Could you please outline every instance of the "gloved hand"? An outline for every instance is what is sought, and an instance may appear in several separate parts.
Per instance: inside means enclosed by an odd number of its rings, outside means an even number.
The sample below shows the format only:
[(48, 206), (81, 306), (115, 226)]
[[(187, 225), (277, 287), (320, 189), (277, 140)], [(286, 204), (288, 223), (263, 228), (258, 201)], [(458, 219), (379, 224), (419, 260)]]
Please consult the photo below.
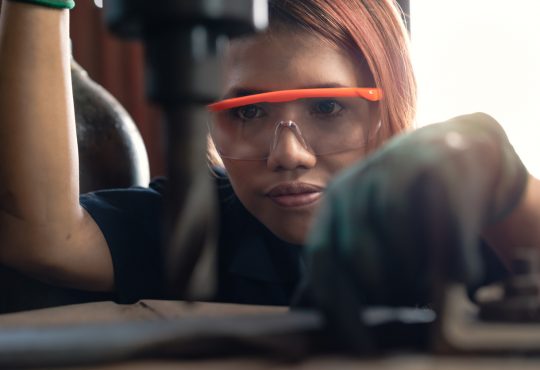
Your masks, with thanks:
[(331, 184), (307, 243), (307, 273), (300, 290), (300, 301), (323, 309), (332, 325), (341, 326), (341, 334), (358, 338), (358, 308), (367, 305), (404, 306), (422, 306), (436, 300), (434, 286), (448, 278), (472, 284), (483, 277), (479, 245), (479, 235), (485, 226), (502, 218), (516, 206), (524, 192), (528, 174), (499, 124), (492, 117), (478, 113), (459, 117), (396, 137), (359, 164), (347, 170)]
[(52, 8), (63, 9), (70, 9), (74, 8), (75, 4), (75, 0), (9, 0), (12, 1), (20, 2), (38, 5)]

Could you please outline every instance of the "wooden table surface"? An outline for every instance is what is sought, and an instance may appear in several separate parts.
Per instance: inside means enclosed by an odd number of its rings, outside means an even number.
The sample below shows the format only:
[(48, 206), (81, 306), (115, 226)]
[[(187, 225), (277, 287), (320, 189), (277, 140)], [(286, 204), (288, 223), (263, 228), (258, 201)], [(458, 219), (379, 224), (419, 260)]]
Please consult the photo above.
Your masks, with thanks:
[(89, 323), (126, 322), (183, 318), (183, 317), (241, 315), (268, 313), (279, 313), (288, 311), (288, 307), (259, 306), (213, 303), (188, 303), (177, 301), (144, 300), (131, 305), (121, 305), (111, 302), (97, 302), (65, 306), (0, 315), (0, 329), (21, 326), (44, 326)]
[[(71, 369), (108, 369), (112, 370), (135, 369), (202, 369), (240, 370), (247, 369), (338, 369), (422, 370), (427, 369), (444, 370), (467, 369), (479, 370), (518, 369), (540, 369), (540, 357), (521, 357), (517, 356), (491, 357), (450, 357), (409, 354), (402, 354), (373, 359), (363, 359), (332, 356), (313, 357), (297, 362), (287, 363), (269, 359), (255, 358), (233, 358), (202, 360), (143, 360), (87, 366), (71, 367)], [(252, 306), (206, 303), (187, 304), (182, 302), (145, 300), (132, 305), (120, 305), (110, 302), (99, 302), (0, 315), (0, 332), (13, 329), (62, 327), (68, 325), (78, 325), (82, 323), (95, 324), (127, 322), (142, 322), (152, 320), (163, 320), (190, 317), (205, 317), (235, 315), (267, 314), (287, 312), (287, 308), (279, 307)]]

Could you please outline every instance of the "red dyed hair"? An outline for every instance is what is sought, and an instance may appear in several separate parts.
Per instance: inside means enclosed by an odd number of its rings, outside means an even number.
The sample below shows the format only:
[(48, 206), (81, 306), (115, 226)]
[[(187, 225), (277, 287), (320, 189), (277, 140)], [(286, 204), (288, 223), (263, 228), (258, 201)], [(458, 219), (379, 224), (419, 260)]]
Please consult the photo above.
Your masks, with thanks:
[(409, 53), (409, 38), (401, 16), (400, 8), (394, 0), (269, 0), (270, 12), (270, 31), (273, 27), (280, 26), (307, 31), (311, 34), (320, 36), (322, 41), (327, 41), (350, 52), (362, 68), (368, 68), (376, 87), (383, 88), (384, 99), (380, 102), (381, 128), (379, 142), (395, 134), (410, 128), (413, 124), (416, 107), (416, 85)]
[[(381, 121), (381, 128), (378, 133), (378, 139), (368, 144), (368, 150), (377, 146), (390, 137), (412, 127), (416, 110), (416, 85), (409, 53), (409, 38), (402, 19), (399, 5), (393, 0), (269, 0), (269, 14), (270, 22), (269, 31), (283, 27), (293, 30), (303, 30), (320, 37), (322, 41), (347, 50), (357, 62), (359, 67), (371, 74), (375, 87), (382, 88), (385, 97), (378, 102)], [(209, 139), (209, 162), (220, 165), (221, 161)]]

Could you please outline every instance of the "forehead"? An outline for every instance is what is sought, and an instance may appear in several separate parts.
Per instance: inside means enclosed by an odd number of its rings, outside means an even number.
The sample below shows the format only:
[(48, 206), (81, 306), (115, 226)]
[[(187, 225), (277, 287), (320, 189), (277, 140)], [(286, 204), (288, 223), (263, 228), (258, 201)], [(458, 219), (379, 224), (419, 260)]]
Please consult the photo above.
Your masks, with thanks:
[(336, 85), (349, 86), (365, 86), (365, 81), (370, 80), (362, 72), (359, 66), (359, 62), (349, 53), (306, 32), (294, 32), (280, 31), (257, 35), (242, 39), (232, 41), (226, 53), (224, 67), (224, 95), (235, 95), (230, 93), (242, 89), (266, 91)]

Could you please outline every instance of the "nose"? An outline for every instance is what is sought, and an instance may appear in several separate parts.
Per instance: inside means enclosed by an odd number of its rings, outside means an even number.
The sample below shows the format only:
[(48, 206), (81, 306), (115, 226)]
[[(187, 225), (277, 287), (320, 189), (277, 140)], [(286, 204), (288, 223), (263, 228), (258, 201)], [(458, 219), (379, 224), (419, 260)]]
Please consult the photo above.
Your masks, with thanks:
[(276, 127), (274, 141), (267, 160), (267, 167), (273, 171), (282, 170), (294, 170), (300, 168), (304, 168), (308, 169), (314, 167), (317, 161), (315, 154), (309, 148), (303, 137), (297, 124), (291, 121), (279, 122)]

